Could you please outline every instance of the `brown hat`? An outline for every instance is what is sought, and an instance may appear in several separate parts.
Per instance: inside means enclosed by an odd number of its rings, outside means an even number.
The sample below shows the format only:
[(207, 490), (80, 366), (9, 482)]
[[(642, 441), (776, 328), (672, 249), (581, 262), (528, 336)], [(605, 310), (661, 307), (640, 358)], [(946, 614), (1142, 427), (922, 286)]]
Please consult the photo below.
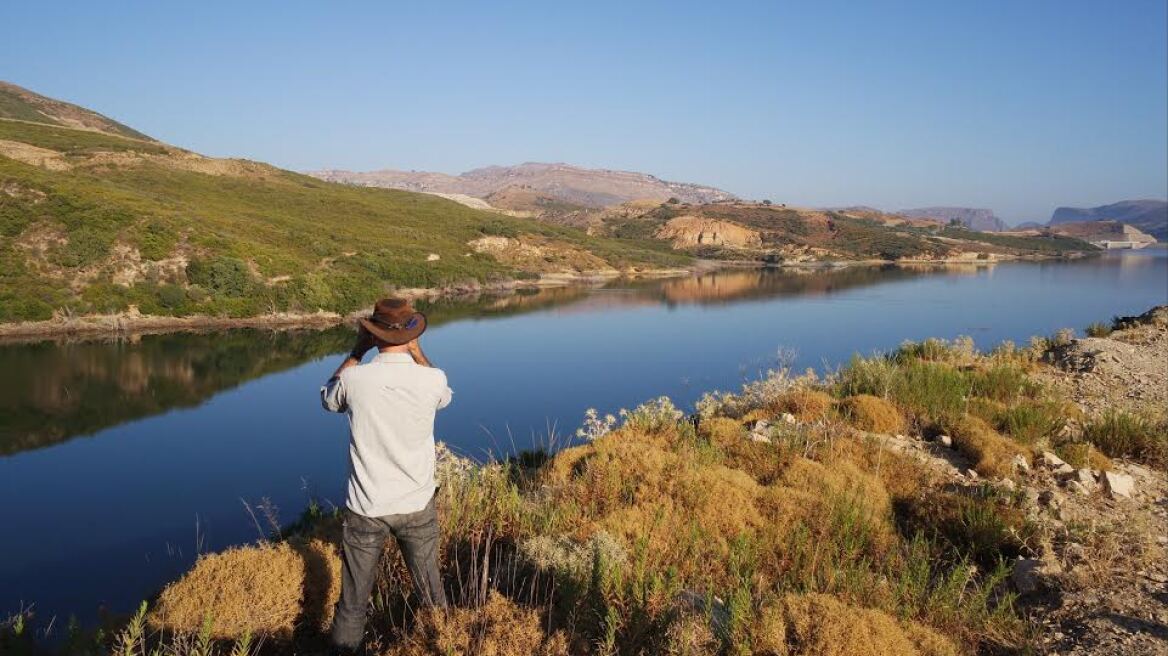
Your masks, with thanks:
[(419, 337), (427, 328), (427, 320), (423, 313), (415, 311), (406, 300), (395, 298), (388, 298), (377, 301), (371, 316), (367, 318), (360, 318), (359, 322), (374, 336), (391, 345), (405, 344)]

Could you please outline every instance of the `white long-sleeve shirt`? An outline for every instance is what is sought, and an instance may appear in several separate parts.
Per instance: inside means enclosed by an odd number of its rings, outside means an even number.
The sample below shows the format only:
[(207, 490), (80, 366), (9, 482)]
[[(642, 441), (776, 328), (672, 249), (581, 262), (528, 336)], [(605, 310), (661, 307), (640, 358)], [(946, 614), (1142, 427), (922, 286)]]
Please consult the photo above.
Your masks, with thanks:
[(408, 353), (379, 353), (369, 363), (347, 368), (321, 388), (321, 403), (327, 411), (348, 414), (350, 428), (350, 469), (346, 505), (353, 512), (370, 517), (417, 512), (425, 507), (435, 491), (435, 441), (433, 430), (436, 411), (450, 403), (452, 396), (445, 373), (440, 369), (418, 365)]

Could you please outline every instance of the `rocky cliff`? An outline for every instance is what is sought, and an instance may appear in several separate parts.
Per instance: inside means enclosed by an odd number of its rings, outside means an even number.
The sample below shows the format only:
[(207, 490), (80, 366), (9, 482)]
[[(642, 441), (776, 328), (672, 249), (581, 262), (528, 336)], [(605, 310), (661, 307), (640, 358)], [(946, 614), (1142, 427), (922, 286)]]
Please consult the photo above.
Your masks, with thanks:
[(915, 209), (901, 210), (897, 213), (901, 215), (916, 218), (931, 218), (946, 222), (957, 220), (969, 229), (987, 232), (998, 232), (1008, 230), (1008, 226), (989, 209), (968, 208), (960, 207), (929, 207)]

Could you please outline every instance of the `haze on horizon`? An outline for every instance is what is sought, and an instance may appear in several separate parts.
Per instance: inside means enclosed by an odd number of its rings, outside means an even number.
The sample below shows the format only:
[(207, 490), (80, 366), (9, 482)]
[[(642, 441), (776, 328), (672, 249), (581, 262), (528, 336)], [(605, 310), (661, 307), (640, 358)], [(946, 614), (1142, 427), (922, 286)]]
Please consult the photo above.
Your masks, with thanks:
[(1164, 0), (1137, 0), (1111, 5), (1077, 1), (1014, 3), (864, 3), (672, 3), (620, 4), (348, 3), (341, 9), (313, 3), (226, 3), (10, 4), (0, 8), (0, 79), (91, 108), (165, 141), (214, 156), (246, 157), (297, 170), (399, 168), (457, 173), (485, 165), (543, 161), (647, 172), (665, 179), (714, 185), (745, 197), (812, 206), (870, 205), (886, 209), (946, 205), (990, 208), (1007, 221), (1046, 220), (1058, 205), (1095, 206), (1123, 199), (1168, 197), (1168, 14)]

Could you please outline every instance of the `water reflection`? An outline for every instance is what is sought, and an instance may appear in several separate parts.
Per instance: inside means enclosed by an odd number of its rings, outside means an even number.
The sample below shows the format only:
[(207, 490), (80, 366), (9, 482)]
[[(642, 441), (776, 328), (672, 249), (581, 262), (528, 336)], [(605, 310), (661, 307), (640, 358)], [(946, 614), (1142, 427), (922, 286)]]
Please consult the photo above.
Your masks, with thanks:
[[(351, 329), (342, 327), (325, 330), (268, 331), (248, 329), (202, 333), (179, 333), (130, 336), (112, 340), (46, 342), (0, 346), (0, 369), (8, 374), (0, 384), (0, 456), (45, 447), (130, 421), (180, 408), (195, 407), (220, 392), (332, 353), (342, 352), (350, 346)], [(594, 294), (596, 287), (581, 286), (525, 290), (503, 296), (418, 303), (430, 316), (432, 327), (460, 319), (514, 315), (554, 306), (575, 307), (582, 311), (601, 305), (714, 304), (749, 299), (823, 294), (860, 286), (906, 279), (926, 272), (897, 267), (856, 267), (830, 270), (724, 270), (678, 279), (611, 282), (606, 286), (621, 293)]]

